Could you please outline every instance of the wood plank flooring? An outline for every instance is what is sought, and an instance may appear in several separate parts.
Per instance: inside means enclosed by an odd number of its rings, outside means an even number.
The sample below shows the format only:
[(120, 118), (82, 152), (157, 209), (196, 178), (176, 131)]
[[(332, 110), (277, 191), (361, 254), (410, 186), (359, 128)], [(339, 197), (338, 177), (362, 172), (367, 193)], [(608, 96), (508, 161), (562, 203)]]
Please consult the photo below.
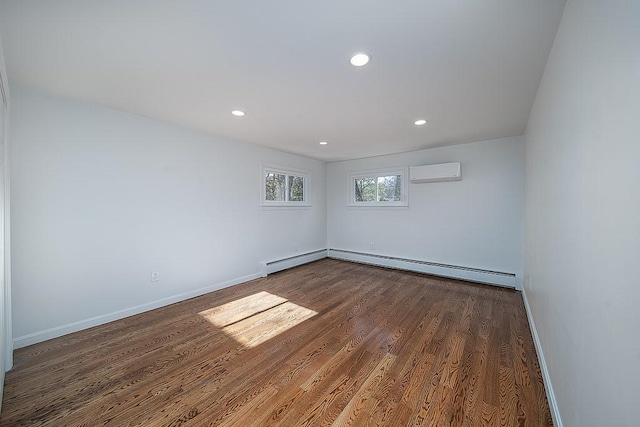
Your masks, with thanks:
[(546, 426), (553, 425), (520, 293), (514, 291), (327, 259), (162, 308), (15, 351), (15, 368), (7, 373), (0, 425), (59, 426), (418, 426)]

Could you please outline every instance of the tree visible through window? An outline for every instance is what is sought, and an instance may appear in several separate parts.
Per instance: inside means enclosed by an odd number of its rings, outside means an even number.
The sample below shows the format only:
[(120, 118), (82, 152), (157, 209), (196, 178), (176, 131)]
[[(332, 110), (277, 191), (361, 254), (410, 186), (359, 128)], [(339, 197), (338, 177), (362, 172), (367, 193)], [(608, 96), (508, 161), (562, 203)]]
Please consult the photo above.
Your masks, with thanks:
[(356, 202), (395, 201), (400, 201), (401, 197), (402, 179), (401, 175), (393, 175), (389, 176), (355, 178), (355, 198)]
[(303, 202), (305, 199), (305, 193), (304, 189), (305, 185), (305, 178), (301, 176), (288, 175), (289, 181), (289, 189), (288, 200), (290, 201)]
[(266, 172), (265, 176), (266, 186), (266, 200), (273, 201), (285, 201), (286, 175), (276, 173), (272, 172)]
[(307, 190), (308, 173), (264, 168), (263, 173), (264, 180), (263, 182), (264, 194), (262, 204), (276, 206), (298, 205), (309, 206)]
[(380, 171), (382, 172), (358, 173), (353, 173), (349, 174), (351, 185), (350, 205), (354, 206), (407, 206), (406, 191), (406, 186), (404, 181), (405, 171), (389, 172)]

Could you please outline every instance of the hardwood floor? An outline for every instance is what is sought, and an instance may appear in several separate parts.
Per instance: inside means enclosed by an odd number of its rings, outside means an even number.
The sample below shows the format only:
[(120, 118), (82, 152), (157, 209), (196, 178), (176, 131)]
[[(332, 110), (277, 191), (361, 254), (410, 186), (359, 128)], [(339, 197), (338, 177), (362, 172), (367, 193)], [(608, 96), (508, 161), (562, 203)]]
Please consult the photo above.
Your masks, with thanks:
[(514, 291), (327, 259), (146, 313), (17, 350), (14, 369), (7, 373), (0, 425), (85, 426), (111, 425), (176, 426), (397, 426), (432, 425), (455, 426), (542, 426), (553, 425), (520, 293)]

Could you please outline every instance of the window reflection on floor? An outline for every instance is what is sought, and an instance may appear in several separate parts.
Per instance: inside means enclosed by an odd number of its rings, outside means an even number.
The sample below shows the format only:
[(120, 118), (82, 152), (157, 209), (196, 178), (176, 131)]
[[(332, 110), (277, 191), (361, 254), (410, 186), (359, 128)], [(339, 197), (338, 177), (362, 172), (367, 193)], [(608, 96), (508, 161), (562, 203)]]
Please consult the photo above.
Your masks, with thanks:
[(263, 291), (201, 312), (198, 314), (244, 346), (250, 348), (254, 347), (316, 315), (317, 312), (293, 303), (282, 297)]

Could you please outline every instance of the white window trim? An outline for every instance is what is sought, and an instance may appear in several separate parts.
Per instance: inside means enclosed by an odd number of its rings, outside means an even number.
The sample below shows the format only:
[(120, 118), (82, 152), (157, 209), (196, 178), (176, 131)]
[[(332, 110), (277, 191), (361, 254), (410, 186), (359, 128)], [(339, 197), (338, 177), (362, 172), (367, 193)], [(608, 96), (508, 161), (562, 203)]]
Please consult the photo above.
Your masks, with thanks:
[[(306, 208), (311, 207), (310, 178), (311, 175), (309, 171), (305, 170), (286, 167), (267, 163), (262, 163), (261, 168), (260, 184), (261, 192), (261, 206), (264, 208)], [(267, 172), (271, 172), (280, 174), (298, 176), (304, 178), (304, 191), (305, 201), (276, 201), (266, 200), (266, 194), (265, 177)], [(286, 188), (285, 193), (288, 193), (289, 180), (286, 178)]]
[[(379, 169), (359, 171), (353, 171), (348, 173), (348, 201), (347, 206), (351, 207), (360, 208), (404, 208), (408, 207), (408, 167), (400, 167)], [(384, 176), (390, 175), (401, 175), (401, 201), (395, 201), (356, 202), (355, 197), (355, 178), (366, 178)]]

